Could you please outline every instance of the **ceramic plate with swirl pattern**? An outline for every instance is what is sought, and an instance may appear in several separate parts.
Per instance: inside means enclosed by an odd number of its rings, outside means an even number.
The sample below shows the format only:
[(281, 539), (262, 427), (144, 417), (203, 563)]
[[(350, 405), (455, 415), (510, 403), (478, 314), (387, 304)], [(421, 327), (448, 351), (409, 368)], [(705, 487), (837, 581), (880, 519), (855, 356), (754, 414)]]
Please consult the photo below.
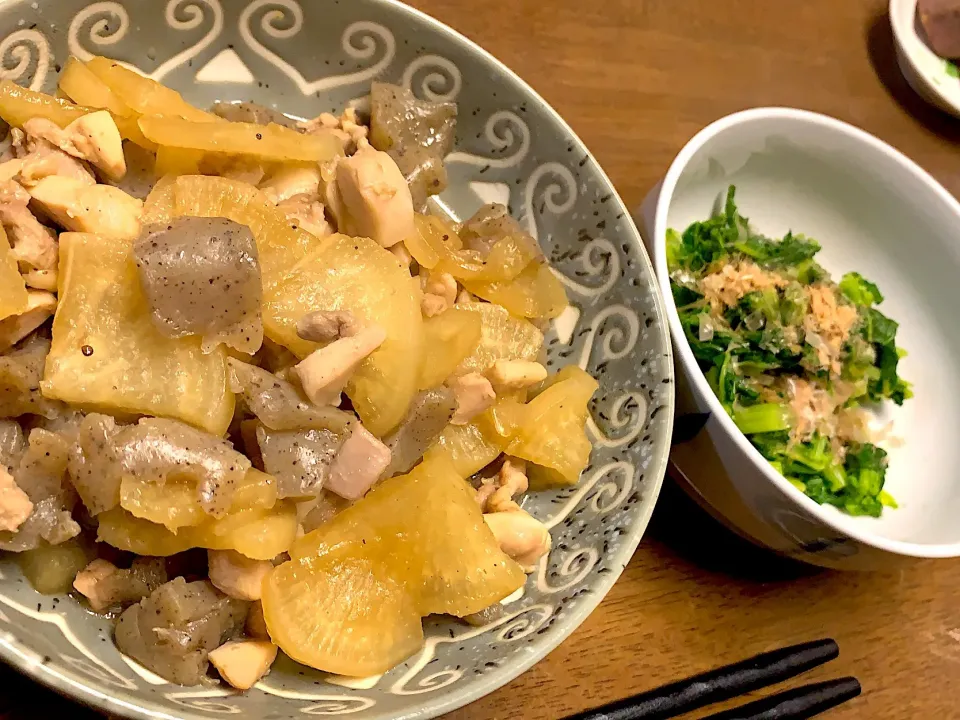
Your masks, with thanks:
[(596, 446), (578, 487), (529, 496), (524, 507), (553, 529), (553, 551), (543, 559), (521, 592), (507, 599), (504, 617), (479, 629), (448, 620), (428, 620), (425, 647), (385, 676), (352, 682), (337, 681), (283, 659), (253, 690), (241, 695), (227, 689), (173, 686), (121, 656), (110, 640), (111, 625), (67, 598), (42, 597), (33, 592), (11, 560), (0, 561), (0, 656), (43, 683), (112, 714), (140, 718), (208, 718), (242, 713), (250, 717), (352, 716), (362, 720), (435, 717), (489, 693), (530, 667), (571, 633), (600, 601), (631, 557), (653, 510), (666, 464), (673, 414), (672, 357), (652, 268), (633, 223), (605, 175), (569, 127), (524, 83), (475, 45), (426, 16), (390, 0), (197, 0), (90, 2), (82, 0), (24, 0), (0, 5), (0, 75), (36, 89), (53, 90), (57, 72), (68, 56), (108, 55), (126, 61), (203, 107), (217, 100), (253, 100), (305, 118), (340, 107), (367, 94), (372, 79), (402, 83), (423, 99), (459, 102), (457, 150), (448, 159), (451, 184), (440, 200), (459, 217), (469, 216), (484, 202), (504, 202), (542, 244), (567, 290), (572, 304), (547, 335), (551, 368), (577, 363), (600, 380), (588, 429)]

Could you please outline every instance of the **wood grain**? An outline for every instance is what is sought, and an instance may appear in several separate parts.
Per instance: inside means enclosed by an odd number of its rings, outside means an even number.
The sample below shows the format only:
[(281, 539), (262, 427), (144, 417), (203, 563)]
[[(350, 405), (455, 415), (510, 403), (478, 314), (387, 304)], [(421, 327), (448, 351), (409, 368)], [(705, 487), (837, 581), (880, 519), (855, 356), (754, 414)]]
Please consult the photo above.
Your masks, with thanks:
[[(449, 24), (486, 48), (530, 82), (573, 126), (611, 176), (629, 207), (637, 206), (687, 140), (703, 126), (728, 113), (753, 106), (786, 105), (826, 113), (861, 126), (902, 150), (931, 172), (956, 195), (960, 194), (960, 123), (923, 104), (897, 71), (884, 0), (507, 0), (414, 0), (412, 4)], [(960, 719), (957, 697), (960, 671), (960, 561), (923, 562), (892, 574), (841, 574), (802, 567), (748, 545), (716, 525), (668, 481), (647, 537), (610, 595), (575, 634), (537, 666), (501, 690), (449, 716), (456, 720), (551, 720), (778, 646), (828, 636), (840, 642), (841, 658), (804, 678), (806, 682), (853, 673), (864, 685), (864, 696), (829, 715), (837, 720)], [(0, 670), (0, 717), (15, 718), (88, 715), (8, 672)]]

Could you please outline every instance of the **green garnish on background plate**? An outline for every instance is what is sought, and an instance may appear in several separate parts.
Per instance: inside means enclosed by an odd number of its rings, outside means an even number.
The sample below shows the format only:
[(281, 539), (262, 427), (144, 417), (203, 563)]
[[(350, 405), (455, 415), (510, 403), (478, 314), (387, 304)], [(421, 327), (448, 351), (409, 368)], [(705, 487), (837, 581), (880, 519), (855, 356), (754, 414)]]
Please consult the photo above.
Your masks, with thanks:
[(684, 331), (700, 366), (722, 405), (738, 426), (776, 470), (818, 503), (833, 505), (850, 514), (879, 517), (884, 507), (897, 507), (892, 497), (883, 491), (888, 453), (876, 445), (878, 434), (870, 429), (870, 406), (889, 399), (899, 405), (912, 396), (910, 385), (898, 376), (898, 362), (903, 353), (896, 345), (897, 323), (874, 308), (884, 300), (877, 286), (857, 273), (848, 273), (836, 284), (814, 258), (822, 247), (813, 239), (789, 233), (781, 239), (771, 239), (753, 231), (735, 204), (735, 188), (730, 186), (723, 212), (708, 220), (691, 224), (683, 233), (667, 231), (667, 255), (673, 295)]

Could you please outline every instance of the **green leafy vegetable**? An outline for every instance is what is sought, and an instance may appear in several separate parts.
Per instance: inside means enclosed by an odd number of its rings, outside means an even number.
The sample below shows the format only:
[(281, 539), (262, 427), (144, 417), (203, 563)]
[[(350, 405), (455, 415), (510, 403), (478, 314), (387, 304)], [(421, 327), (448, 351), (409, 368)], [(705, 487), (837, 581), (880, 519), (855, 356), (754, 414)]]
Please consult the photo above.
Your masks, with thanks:
[(899, 405), (912, 396), (910, 385), (899, 376), (899, 361), (904, 352), (896, 347), (897, 323), (875, 308), (885, 300), (877, 285), (856, 272), (848, 273), (836, 284), (815, 258), (822, 246), (815, 240), (792, 232), (777, 240), (754, 232), (737, 207), (734, 186), (729, 187), (722, 211), (708, 220), (693, 223), (681, 233), (671, 229), (667, 234), (667, 257), (673, 293), (683, 329), (713, 391), (738, 426), (776, 470), (815, 501), (832, 505), (852, 515), (879, 516), (884, 507), (896, 508), (895, 501), (883, 488), (888, 459), (884, 450), (874, 445), (843, 438), (839, 428), (842, 415), (859, 412), (865, 404), (891, 400)]

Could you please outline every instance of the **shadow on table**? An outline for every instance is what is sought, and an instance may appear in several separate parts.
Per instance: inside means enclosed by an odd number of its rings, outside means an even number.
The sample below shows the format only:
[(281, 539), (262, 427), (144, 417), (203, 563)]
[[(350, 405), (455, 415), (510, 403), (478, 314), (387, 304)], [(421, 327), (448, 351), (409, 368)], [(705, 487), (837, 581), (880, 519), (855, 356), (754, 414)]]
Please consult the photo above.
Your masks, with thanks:
[(823, 571), (764, 549), (742, 538), (718, 522), (687, 496), (685, 492), (668, 476), (665, 480), (653, 515), (644, 540), (656, 543), (672, 554), (705, 570), (720, 573), (750, 582), (779, 582), (810, 576)]
[(960, 141), (960, 124), (948, 114), (931, 105), (922, 98), (911, 88), (897, 64), (895, 41), (889, 19), (885, 12), (872, 18), (865, 29), (865, 40), (870, 61), (873, 68), (887, 92), (912, 118), (927, 129), (943, 139), (954, 142)]

